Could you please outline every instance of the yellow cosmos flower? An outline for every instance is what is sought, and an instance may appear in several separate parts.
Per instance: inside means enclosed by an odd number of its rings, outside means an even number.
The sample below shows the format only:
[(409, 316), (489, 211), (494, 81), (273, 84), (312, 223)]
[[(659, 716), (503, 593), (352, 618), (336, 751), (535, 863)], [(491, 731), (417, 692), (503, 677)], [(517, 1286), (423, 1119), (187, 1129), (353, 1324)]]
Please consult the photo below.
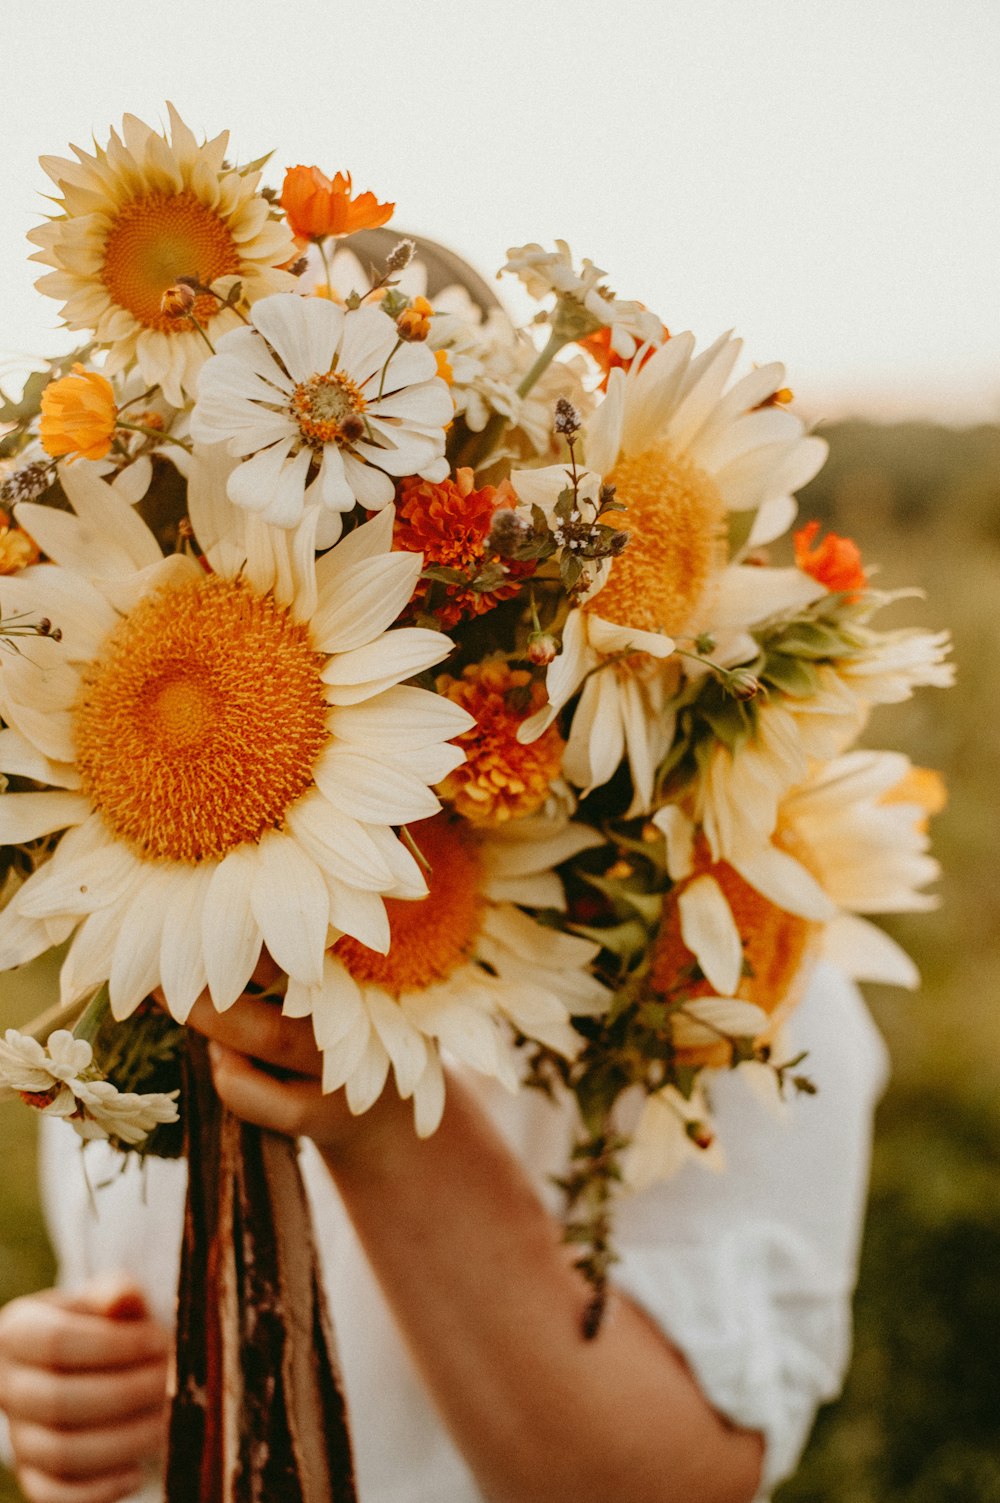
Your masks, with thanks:
[[(296, 254), (291, 234), (257, 190), (260, 172), (226, 165), (227, 132), (201, 145), (169, 104), (170, 134), (160, 134), (131, 115), (124, 118), (121, 135), (112, 130), (108, 146), (89, 153), (73, 146), (77, 161), (44, 157), (41, 164), (57, 186), (59, 212), (28, 235), (39, 249), (32, 258), (54, 268), (38, 281), (40, 290), (63, 301), (62, 316), (69, 329), (92, 330), (98, 343), (108, 346), (107, 372), (113, 374), (136, 360), (146, 384), (160, 383), (169, 402), (181, 406), (183, 392), (190, 393), (208, 350), (200, 332), (190, 321), (170, 319), (160, 308), (164, 291), (188, 277), (224, 296), (239, 281), (244, 304), (268, 294), (293, 287), (295, 279), (278, 269)], [(212, 338), (239, 323), (239, 314), (206, 292), (197, 298), (192, 313)]]
[(50, 382), (42, 393), (40, 435), (44, 450), (54, 457), (101, 459), (108, 453), (114, 436), (118, 411), (111, 383), (99, 373), (87, 370), (79, 363), (75, 363), (72, 374)]

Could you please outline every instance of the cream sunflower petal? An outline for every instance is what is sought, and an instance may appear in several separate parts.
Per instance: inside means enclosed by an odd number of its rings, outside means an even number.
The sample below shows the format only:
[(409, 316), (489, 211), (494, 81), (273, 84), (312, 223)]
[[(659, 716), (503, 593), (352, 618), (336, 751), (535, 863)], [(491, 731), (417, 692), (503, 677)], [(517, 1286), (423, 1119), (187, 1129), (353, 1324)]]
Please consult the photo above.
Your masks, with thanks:
[(30, 878), (18, 895), (0, 911), (0, 970), (12, 969), (34, 959), (50, 947), (49, 936), (45, 921), (24, 916), (17, 902), (17, 897), (26, 892), (30, 883)]
[(30, 778), (66, 790), (74, 790), (79, 788), (79, 775), (73, 764), (56, 764), (43, 755), (34, 745), (12, 728), (0, 729), (0, 772)]
[(314, 769), (315, 782), (329, 803), (344, 816), (357, 818), (366, 823), (403, 824), (430, 816), (440, 807), (438, 800), (424, 782), (385, 760), (375, 761), (354, 750), (334, 745), (322, 754)]
[(369, 1109), (379, 1097), (386, 1084), (390, 1063), (390, 1056), (374, 1029), (369, 1036), (365, 1051), (345, 1083), (345, 1090), (348, 1106), (353, 1114), (360, 1115)]
[(31, 793), (6, 793), (0, 796), (0, 845), (19, 845), (83, 822), (92, 811), (92, 804), (86, 795), (71, 792), (56, 791)]
[(127, 896), (87, 916), (77, 930), (60, 972), (60, 1001), (64, 1004), (74, 1003), (84, 997), (87, 992), (108, 979), (115, 946), (121, 931), (121, 921), (127, 902)]
[(269, 953), (281, 969), (306, 985), (318, 985), (322, 979), (326, 938), (330, 920), (330, 904), (324, 877), (319, 868), (295, 841), (276, 831), (268, 831), (262, 836), (258, 846), (257, 870), (251, 890), (251, 908)]
[(340, 653), (362, 647), (391, 626), (412, 597), (422, 566), (422, 555), (400, 552), (363, 561), (353, 572), (350, 588), (324, 589), (311, 623), (311, 635), (319, 650), (330, 653)]
[(902, 986), (913, 991), (920, 985), (920, 973), (913, 961), (891, 937), (875, 924), (854, 915), (842, 914), (828, 925), (824, 934), (823, 947), (825, 956), (855, 979)]
[[(732, 866), (753, 888), (783, 910), (819, 921), (829, 921), (837, 911), (834, 904), (815, 878), (802, 864), (776, 846), (768, 844), (746, 852), (734, 851), (730, 858)], [(733, 991), (734, 987), (720, 986), (720, 990)]]
[(388, 953), (391, 938), (388, 918), (384, 903), (380, 895), (350, 886), (329, 874), (326, 879), (330, 910), (330, 922), (333, 928), (358, 940), (369, 948), (383, 955)]
[(286, 823), (289, 831), (324, 874), (363, 890), (386, 891), (392, 883), (392, 872), (370, 830), (356, 818), (353, 811), (346, 814), (332, 806), (319, 790), (312, 790), (287, 810)]
[[(265, 517), (283, 483), (282, 477), (285, 465), (291, 463), (290, 456), (294, 438), (289, 435), (267, 448), (261, 448), (250, 458), (245, 460), (231, 472), (227, 486), (227, 493), (233, 503), (254, 514)], [(296, 471), (301, 483), (304, 496), (304, 478)]]
[(415, 1127), (418, 1137), (425, 1138), (433, 1134), (441, 1122), (445, 1104), (445, 1081), (443, 1068), (437, 1050), (429, 1050), (424, 1070), (413, 1091)]
[(215, 1008), (221, 1012), (231, 1006), (243, 992), (259, 960), (262, 946), (261, 930), (252, 913), (251, 896), (258, 865), (255, 851), (249, 846), (239, 846), (224, 857), (214, 871), (205, 896), (202, 920), (202, 933), (208, 986)]
[(390, 630), (363, 646), (334, 656), (320, 675), (328, 687), (328, 701), (335, 705), (352, 705), (368, 699), (442, 661), (452, 650), (452, 642), (441, 633), (427, 629), (406, 627)]
[(426, 1066), (428, 1051), (426, 1040), (407, 1018), (396, 1001), (379, 987), (369, 986), (365, 988), (365, 1001), (374, 1029), (386, 1050), (392, 1063), (399, 1095), (405, 1099), (411, 1095)]
[(178, 1022), (185, 1023), (196, 1000), (207, 987), (207, 975), (203, 934), (203, 917), (206, 895), (216, 867), (210, 863), (203, 863), (185, 874), (185, 879), (172, 884), (165, 903), (160, 954), (160, 983), (171, 1014)]
[(672, 881), (679, 882), (691, 875), (694, 869), (694, 838), (695, 828), (691, 819), (678, 807), (672, 805), (661, 808), (653, 814), (652, 821), (664, 834), (666, 841), (667, 869)]
[(112, 486), (105, 481), (85, 462), (59, 465), (59, 476), (62, 487), (88, 536), (112, 542), (115, 549), (125, 552), (130, 569), (142, 569), (159, 561), (163, 555), (154, 535), (131, 504)]
[(362, 746), (377, 745), (389, 754), (425, 748), (458, 736), (475, 724), (474, 718), (453, 700), (418, 688), (403, 685), (390, 688), (362, 704), (332, 709), (326, 723), (334, 738)]
[(349, 1040), (349, 1049), (354, 1051), (353, 1058), (348, 1066), (348, 1073), (364, 1048), (369, 1030), (369, 1019), (359, 985), (335, 956), (328, 954), (325, 960), (322, 986), (311, 990), (311, 1008), (317, 1045), (323, 1050), (329, 1050)]
[(118, 1021), (129, 1017), (160, 981), (160, 961), (165, 901), (175, 878), (169, 868), (146, 872), (123, 913), (120, 931), (114, 947), (109, 980), (109, 995), (112, 1014)]
[(681, 934), (687, 948), (694, 954), (703, 973), (718, 992), (728, 996), (735, 991), (742, 972), (743, 948), (739, 932), (725, 896), (715, 879), (703, 874), (690, 882), (682, 891), (678, 899)]

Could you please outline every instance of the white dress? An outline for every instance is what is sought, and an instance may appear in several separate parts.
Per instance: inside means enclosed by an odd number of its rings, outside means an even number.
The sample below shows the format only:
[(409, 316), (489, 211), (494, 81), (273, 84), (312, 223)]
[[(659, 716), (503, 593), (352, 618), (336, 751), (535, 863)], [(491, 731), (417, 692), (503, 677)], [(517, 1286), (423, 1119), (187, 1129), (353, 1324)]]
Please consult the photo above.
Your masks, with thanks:
[[(769, 1109), (738, 1074), (721, 1073), (711, 1092), (728, 1167), (718, 1175), (692, 1163), (670, 1182), (636, 1196), (620, 1206), (615, 1282), (653, 1317), (685, 1356), (711, 1404), (738, 1424), (764, 1432), (766, 1452), (759, 1503), (795, 1468), (819, 1404), (839, 1392), (850, 1346), (850, 1312), (869, 1163), (873, 1109), (886, 1079), (885, 1049), (854, 986), (823, 965), (789, 1026), (789, 1043), (812, 1053), (808, 1067), (820, 1094), (796, 1099), (784, 1119)], [(302, 1156), (327, 1282), (351, 1418), (360, 1503), (485, 1503), (476, 1484), (425, 1393), (322, 1163), (308, 1143)], [(71, 1130), (59, 1122), (44, 1124), (42, 1171), (45, 1204), (64, 1284), (72, 1286), (100, 1270), (126, 1267), (142, 1283), (159, 1317), (171, 1320), (184, 1182), (183, 1164), (160, 1161), (119, 1174), (119, 1160), (98, 1143), (87, 1149), (88, 1174), (97, 1189), (98, 1215), (93, 1214)], [(517, 1097), (483, 1086), (483, 1103), (552, 1206), (558, 1202), (546, 1177), (564, 1165), (570, 1117), (531, 1091)], [(143, 1494), (143, 1503), (161, 1495), (155, 1486)]]

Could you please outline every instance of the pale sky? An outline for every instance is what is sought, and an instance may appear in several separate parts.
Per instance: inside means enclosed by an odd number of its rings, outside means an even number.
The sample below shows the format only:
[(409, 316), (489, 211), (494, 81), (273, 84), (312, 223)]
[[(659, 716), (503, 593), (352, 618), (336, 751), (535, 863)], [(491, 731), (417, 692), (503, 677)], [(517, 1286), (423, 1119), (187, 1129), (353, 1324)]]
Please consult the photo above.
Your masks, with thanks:
[(69, 141), (101, 140), (126, 110), (158, 123), (170, 97), (198, 134), (230, 128), (234, 156), (245, 161), (275, 148), (270, 181), (296, 162), (352, 171), (356, 185), (398, 203), (394, 223), (447, 243), (491, 275), (511, 245), (560, 237), (607, 269), (613, 290), (653, 307), (674, 332), (692, 326), (702, 342), (735, 325), (755, 362), (784, 359), (795, 394), (813, 415), (939, 416), (953, 422), (1000, 420), (1000, 8), (994, 0), (596, 0), (557, 5), (548, 0), (386, 0), (348, 5), (338, 0), (174, 0), (163, 8), (112, 0), (46, 0), (36, 8), (21, 7), (15, 46), (8, 46), (4, 82), (3, 358), (64, 351), (75, 341), (57, 330), (57, 303), (36, 293), (23, 235), (45, 209), (39, 153), (66, 155)]

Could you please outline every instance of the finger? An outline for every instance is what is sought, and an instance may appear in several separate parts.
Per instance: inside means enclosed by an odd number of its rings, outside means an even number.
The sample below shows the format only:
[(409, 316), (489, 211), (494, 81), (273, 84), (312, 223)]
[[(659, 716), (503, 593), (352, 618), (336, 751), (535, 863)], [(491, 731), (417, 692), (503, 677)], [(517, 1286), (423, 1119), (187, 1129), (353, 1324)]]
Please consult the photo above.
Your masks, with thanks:
[(0, 1405), (13, 1420), (24, 1420), (59, 1429), (103, 1425), (116, 1418), (124, 1418), (163, 1410), (166, 1400), (168, 1366), (165, 1357), (136, 1367), (81, 1373), (54, 1372), (35, 1366), (10, 1362), (0, 1365)]
[(141, 1489), (144, 1479), (139, 1469), (118, 1470), (103, 1477), (84, 1482), (67, 1482), (47, 1475), (30, 1466), (18, 1471), (18, 1480), (29, 1503), (118, 1503)]
[(11, 1444), (19, 1464), (61, 1481), (91, 1481), (117, 1471), (134, 1467), (156, 1456), (162, 1448), (165, 1428), (165, 1414), (161, 1408), (156, 1413), (117, 1421), (111, 1425), (73, 1430), (58, 1430), (25, 1421), (16, 1421), (10, 1425)]
[(50, 1298), (29, 1296), (13, 1301), (4, 1309), (0, 1325), (0, 1355), (24, 1365), (68, 1371), (126, 1368), (163, 1357), (169, 1348), (167, 1334), (157, 1321), (149, 1319), (115, 1320), (70, 1309)]
[(209, 1047), (212, 1070), (216, 1091), (226, 1106), (244, 1120), (289, 1136), (300, 1136), (307, 1133), (317, 1104), (333, 1100), (323, 1096), (318, 1079), (278, 1080), (244, 1055), (215, 1042)]
[(218, 1013), (205, 993), (194, 1005), (188, 1021), (191, 1026), (230, 1049), (302, 1076), (318, 1078), (322, 1072), (322, 1059), (315, 1043), (311, 1019), (286, 1019), (275, 1005), (245, 996), (223, 1014)]
[(73, 1291), (57, 1290), (45, 1291), (41, 1296), (70, 1310), (102, 1316), (115, 1320), (135, 1320), (148, 1317), (149, 1313), (144, 1290), (125, 1272), (110, 1272), (97, 1276), (81, 1287)]

